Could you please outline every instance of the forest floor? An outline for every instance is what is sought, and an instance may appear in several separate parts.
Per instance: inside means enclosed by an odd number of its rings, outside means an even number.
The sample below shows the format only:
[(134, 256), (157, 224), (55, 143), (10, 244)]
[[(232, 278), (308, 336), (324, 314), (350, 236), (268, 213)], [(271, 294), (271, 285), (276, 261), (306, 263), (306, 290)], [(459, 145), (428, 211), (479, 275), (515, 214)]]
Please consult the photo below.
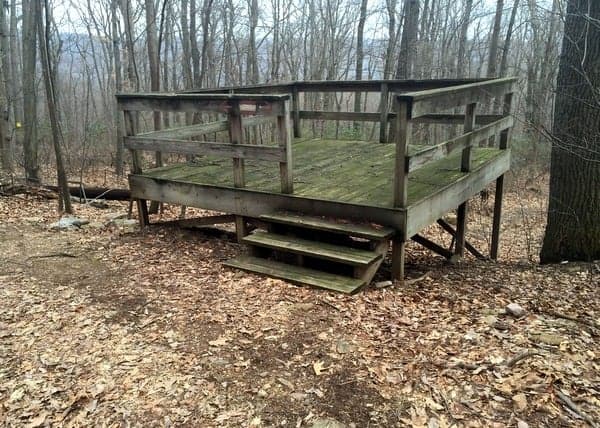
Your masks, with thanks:
[[(127, 204), (112, 201), (105, 210), (75, 204), (76, 215), (90, 220), (90, 224), (70, 231), (54, 231), (48, 226), (57, 220), (56, 202), (29, 195), (0, 197), (0, 423), (10, 426), (257, 426), (322, 427), (411, 426), (416, 427), (591, 426), (600, 423), (600, 272), (598, 263), (539, 266), (536, 261), (545, 221), (545, 197), (540, 188), (524, 186), (506, 195), (500, 262), (494, 263), (468, 258), (453, 265), (415, 245), (409, 247), (408, 277), (421, 279), (407, 285), (368, 289), (354, 296), (336, 294), (226, 269), (220, 263), (242, 251), (228, 233), (153, 226), (141, 231), (135, 227), (106, 224), (108, 218), (127, 211)], [(488, 250), (493, 201), (472, 201), (468, 239), (481, 249)], [(505, 314), (505, 306), (515, 302), (527, 311), (521, 319)], [(433, 226), (426, 235), (449, 244), (446, 236)], [(176, 218), (179, 209), (167, 205), (162, 219)]]

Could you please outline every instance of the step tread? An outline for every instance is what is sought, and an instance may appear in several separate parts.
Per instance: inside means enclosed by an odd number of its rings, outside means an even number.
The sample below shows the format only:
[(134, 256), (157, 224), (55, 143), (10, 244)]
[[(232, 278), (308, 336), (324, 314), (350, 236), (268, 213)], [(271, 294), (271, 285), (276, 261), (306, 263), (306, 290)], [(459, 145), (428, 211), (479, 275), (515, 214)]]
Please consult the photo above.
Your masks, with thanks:
[(381, 255), (374, 252), (345, 246), (336, 245), (318, 241), (312, 241), (296, 237), (261, 231), (255, 231), (255, 232), (243, 238), (243, 242), (249, 244), (278, 250), (282, 250), (311, 257), (358, 266), (366, 266), (379, 259)]
[(309, 285), (350, 294), (355, 292), (366, 283), (362, 280), (333, 274), (325, 272), (256, 257), (248, 256), (241, 256), (224, 262), (224, 265), (281, 279), (294, 283)]
[(334, 221), (319, 217), (311, 216), (305, 216), (300, 214), (284, 212), (268, 214), (259, 216), (263, 220), (283, 224), (312, 229), (334, 232), (367, 239), (378, 240), (386, 239), (390, 237), (394, 234), (394, 230), (387, 227), (374, 227), (366, 224), (344, 223)]

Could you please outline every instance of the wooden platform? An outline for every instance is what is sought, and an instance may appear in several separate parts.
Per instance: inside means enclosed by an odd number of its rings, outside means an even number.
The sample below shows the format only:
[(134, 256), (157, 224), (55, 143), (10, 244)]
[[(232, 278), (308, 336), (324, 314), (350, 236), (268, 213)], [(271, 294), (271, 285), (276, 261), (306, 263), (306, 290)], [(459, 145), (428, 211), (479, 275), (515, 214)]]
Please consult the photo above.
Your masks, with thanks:
[[(369, 142), (309, 139), (296, 139), (293, 144), (294, 172), (294, 195), (282, 195), (279, 191), (278, 167), (270, 162), (247, 160), (245, 165), (246, 185), (244, 189), (235, 189), (230, 159), (205, 157), (189, 162), (152, 169), (130, 176), (130, 184), (134, 197), (178, 203), (256, 217), (281, 209), (298, 211), (298, 207), (305, 206), (316, 215), (340, 215), (327, 210), (329, 202), (339, 209), (343, 205), (348, 205), (347, 217), (394, 227), (403, 226), (405, 210), (411, 211), (407, 224), (407, 235), (410, 237), (455, 207), (460, 196), (466, 199), (480, 191), (489, 183), (509, 169), (509, 151), (492, 148), (474, 148), (472, 154), (473, 165), (471, 172), (461, 172), (461, 153), (457, 152), (426, 165), (409, 176), (408, 193), (408, 208), (393, 208), (394, 145)], [(410, 146), (411, 154), (426, 150), (428, 146)], [(238, 209), (225, 202), (223, 198), (238, 202)], [(219, 199), (218, 188), (223, 190)], [(289, 200), (281, 203), (281, 198)]]
[[(247, 244), (252, 254), (231, 261), (229, 265), (293, 281), (352, 293), (371, 281), (391, 245), (392, 279), (404, 279), (405, 243), (410, 239), (445, 257), (462, 256), (464, 248), (481, 256), (465, 239), (468, 199), (496, 181), (496, 191), (490, 257), (495, 258), (498, 252), (503, 176), (510, 166), (509, 131), (513, 124), (511, 109), (514, 78), (462, 81), (293, 82), (284, 84), (219, 89), (180, 94), (122, 94), (117, 96), (119, 108), (124, 111), (126, 130), (124, 145), (131, 150), (133, 167), (129, 180), (132, 196), (137, 202), (142, 226), (149, 222), (146, 200), (159, 201), (219, 211), (234, 216), (238, 241)], [(309, 92), (375, 92), (380, 94), (379, 112), (301, 110)], [(328, 121), (375, 122), (379, 124), (379, 141), (352, 141), (306, 138), (304, 121)], [(452, 210), (457, 210), (457, 228), (444, 228), (453, 235), (454, 248), (445, 249), (418, 233)], [(158, 112), (186, 113), (187, 126), (140, 133), (140, 112)], [(185, 155), (194, 160), (143, 170), (141, 151), (155, 151), (159, 162), (161, 152)], [(417, 132), (418, 127), (431, 125), (453, 125), (442, 132)], [(247, 223), (253, 219), (265, 229), (248, 235)], [(420, 135), (436, 136), (435, 140), (419, 142)], [(491, 109), (501, 114), (488, 114)]]

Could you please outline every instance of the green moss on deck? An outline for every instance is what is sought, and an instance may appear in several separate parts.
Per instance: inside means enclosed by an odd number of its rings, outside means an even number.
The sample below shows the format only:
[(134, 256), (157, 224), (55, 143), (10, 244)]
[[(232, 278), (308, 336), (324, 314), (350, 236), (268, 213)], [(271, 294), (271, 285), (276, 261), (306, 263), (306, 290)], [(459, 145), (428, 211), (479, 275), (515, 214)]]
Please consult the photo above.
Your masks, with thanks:
[[(318, 140), (296, 140), (293, 145), (294, 195), (315, 199), (339, 201), (362, 205), (392, 207), (392, 187), (395, 149), (394, 145), (360, 141)], [(146, 171), (142, 175), (159, 179), (188, 182), (228, 187), (233, 187), (232, 159), (204, 157), (188, 163), (171, 165)], [(464, 176), (460, 169), (461, 152), (457, 151), (448, 157), (429, 164), (409, 175), (408, 201), (411, 205), (429, 196)], [(260, 191), (280, 193), (279, 168), (278, 164), (272, 162), (252, 161), (246, 160), (245, 165), (246, 188)], [(500, 154), (501, 150), (490, 148), (473, 148), (472, 157), (473, 170), (479, 169)], [(412, 146), (410, 151), (418, 151), (421, 146)]]

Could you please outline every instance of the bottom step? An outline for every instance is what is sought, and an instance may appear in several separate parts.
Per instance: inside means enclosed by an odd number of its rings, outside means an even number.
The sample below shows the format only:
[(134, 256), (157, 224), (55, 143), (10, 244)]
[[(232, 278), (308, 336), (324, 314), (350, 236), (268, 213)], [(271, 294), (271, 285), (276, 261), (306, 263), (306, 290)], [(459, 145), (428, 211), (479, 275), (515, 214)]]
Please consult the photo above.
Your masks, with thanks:
[(359, 290), (366, 283), (362, 280), (338, 275), (283, 263), (261, 258), (246, 256), (241, 256), (234, 259), (229, 260), (223, 263), (226, 266), (263, 274), (269, 276), (289, 281), (293, 283), (304, 284), (350, 294)]

